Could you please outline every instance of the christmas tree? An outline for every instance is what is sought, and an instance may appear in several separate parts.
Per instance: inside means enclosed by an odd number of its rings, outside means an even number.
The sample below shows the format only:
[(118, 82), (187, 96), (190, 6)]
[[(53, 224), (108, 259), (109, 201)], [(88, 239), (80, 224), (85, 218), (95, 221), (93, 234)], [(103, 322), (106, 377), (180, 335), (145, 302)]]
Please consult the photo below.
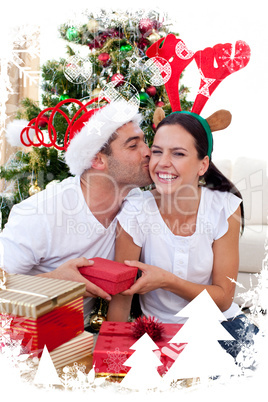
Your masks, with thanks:
[[(69, 98), (76, 99), (84, 104), (94, 98), (107, 95), (111, 85), (126, 95), (127, 93), (138, 101), (140, 112), (143, 116), (142, 129), (150, 146), (154, 135), (153, 114), (156, 106), (162, 106), (167, 114), (172, 111), (160, 73), (156, 73), (154, 65), (145, 63), (149, 61), (145, 51), (154, 43), (169, 33), (170, 20), (154, 11), (118, 12), (109, 12), (102, 10), (96, 15), (86, 11), (82, 13), (87, 22), (76, 25), (65, 24), (59, 27), (60, 36), (66, 41), (66, 59), (50, 60), (42, 66), (42, 92), (40, 105), (30, 99), (24, 99), (16, 117), (20, 119), (32, 120), (44, 109), (53, 107), (61, 101)], [(33, 194), (45, 188), (49, 182), (62, 180), (70, 175), (64, 160), (64, 151), (52, 147), (47, 148), (42, 146), (28, 149), (22, 148), (13, 155), (5, 166), (1, 166), (0, 177), (4, 179), (7, 187), (12, 183), (12, 196), (7, 197), (3, 194), (0, 200), (2, 218), (2, 229), (6, 222), (12, 206)], [(57, 141), (59, 145), (63, 145), (66, 128), (66, 120), (59, 112), (52, 121), (57, 133)], [(179, 92), (182, 110), (189, 110), (193, 104), (187, 100), (188, 89), (180, 84)], [(62, 106), (63, 112), (71, 119), (78, 109), (78, 105), (73, 103), (67, 103)], [(38, 122), (39, 129), (46, 132), (49, 115), (49, 110)]]

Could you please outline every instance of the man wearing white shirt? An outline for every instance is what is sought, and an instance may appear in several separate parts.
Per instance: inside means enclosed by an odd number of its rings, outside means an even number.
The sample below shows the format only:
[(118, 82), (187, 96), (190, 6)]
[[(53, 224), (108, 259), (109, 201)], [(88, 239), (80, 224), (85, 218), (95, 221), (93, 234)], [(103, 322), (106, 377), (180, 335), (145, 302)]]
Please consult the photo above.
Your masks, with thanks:
[[(93, 298), (100, 297), (107, 300), (111, 299), (110, 295), (83, 277), (79, 272), (78, 267), (94, 264), (89, 259), (95, 257), (114, 259), (114, 247), (116, 232), (116, 217), (131, 188), (147, 186), (151, 183), (148, 167), (150, 152), (144, 141), (144, 134), (139, 126), (140, 118), (138, 113), (122, 113), (120, 120), (115, 118), (114, 104), (110, 104), (94, 113), (85, 114), (73, 126), (73, 137), (65, 154), (66, 163), (74, 177), (70, 177), (23, 201), (12, 208), (7, 224), (0, 236), (2, 268), (9, 273), (18, 273), (84, 282), (86, 286), (85, 312), (89, 313), (94, 303)], [(120, 105), (116, 104), (116, 112)]]

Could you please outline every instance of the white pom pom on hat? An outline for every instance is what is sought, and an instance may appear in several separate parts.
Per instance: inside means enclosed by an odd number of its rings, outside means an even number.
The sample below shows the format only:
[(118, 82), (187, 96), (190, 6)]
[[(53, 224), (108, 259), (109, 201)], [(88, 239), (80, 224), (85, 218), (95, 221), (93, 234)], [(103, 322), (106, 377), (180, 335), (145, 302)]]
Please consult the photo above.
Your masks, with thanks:
[[(15, 120), (11, 122), (7, 125), (6, 132), (6, 136), (8, 143), (12, 146), (16, 147), (20, 147), (24, 146), (21, 141), (21, 137), (20, 135), (22, 130), (27, 126), (29, 122), (27, 120), (23, 119), (15, 119)], [(32, 140), (34, 136), (35, 132), (35, 130), (34, 129), (30, 129), (28, 134)]]
[(79, 119), (75, 123), (70, 133), (70, 138), (72, 138), (65, 154), (65, 159), (71, 173), (75, 175), (80, 175), (86, 170), (90, 168), (92, 161), (95, 156), (108, 141), (112, 134), (119, 128), (125, 124), (132, 121), (134, 123), (139, 124), (141, 121), (141, 117), (136, 106), (124, 101), (114, 101), (109, 104), (99, 109), (95, 113), (93, 109), (86, 113)]

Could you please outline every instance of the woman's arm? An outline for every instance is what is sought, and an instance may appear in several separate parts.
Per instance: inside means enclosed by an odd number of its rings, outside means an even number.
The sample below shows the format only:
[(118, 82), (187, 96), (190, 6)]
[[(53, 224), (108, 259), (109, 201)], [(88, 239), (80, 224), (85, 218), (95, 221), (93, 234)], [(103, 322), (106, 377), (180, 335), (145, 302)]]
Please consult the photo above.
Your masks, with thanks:
[[(117, 233), (115, 251), (115, 261), (124, 263), (124, 261), (130, 259), (135, 260), (139, 260), (140, 256), (141, 248), (136, 245), (133, 241), (132, 237), (127, 233), (123, 229), (118, 222)], [(107, 320), (112, 321), (127, 321), (130, 313), (131, 305), (133, 294), (127, 295), (118, 294), (113, 296), (111, 302), (110, 300), (107, 316)]]
[(158, 267), (148, 265), (135, 261), (124, 261), (129, 265), (138, 267), (142, 271), (142, 275), (129, 290), (122, 293), (125, 295), (130, 295), (136, 293), (143, 294), (155, 289), (160, 288), (167, 290), (189, 301), (193, 300), (201, 292), (206, 289), (214, 301), (222, 311), (228, 310), (233, 300), (235, 289), (235, 283), (230, 279), (237, 280), (239, 261), (239, 244), (240, 222), (240, 206), (235, 213), (229, 217), (228, 222), (229, 225), (227, 233), (222, 237), (214, 242), (213, 247), (214, 258), (212, 276), (212, 285), (203, 285), (181, 279), (175, 275)]

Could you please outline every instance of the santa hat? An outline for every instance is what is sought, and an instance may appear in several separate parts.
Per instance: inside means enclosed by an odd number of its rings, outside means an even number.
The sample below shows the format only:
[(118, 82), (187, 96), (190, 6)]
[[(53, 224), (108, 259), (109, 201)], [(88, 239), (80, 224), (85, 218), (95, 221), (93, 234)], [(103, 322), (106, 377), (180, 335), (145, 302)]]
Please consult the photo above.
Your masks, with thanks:
[[(90, 168), (94, 157), (109, 140), (112, 134), (119, 128), (125, 124), (131, 122), (138, 124), (141, 122), (141, 116), (138, 112), (138, 108), (129, 102), (121, 100), (112, 102), (102, 107), (95, 109), (87, 110), (86, 106), (93, 103), (93, 100), (84, 105), (76, 99), (68, 99), (61, 102), (54, 108), (48, 108), (43, 111), (34, 119), (29, 122), (16, 121), (7, 127), (7, 139), (13, 145), (19, 145), (14, 139), (15, 130), (19, 127), (20, 146), (44, 146), (49, 147), (53, 146), (59, 150), (65, 150), (65, 159), (71, 173), (75, 175), (81, 175), (85, 170)], [(52, 122), (56, 112), (60, 112), (65, 117), (68, 122), (68, 127), (65, 134), (64, 146), (57, 145), (57, 134)], [(80, 104), (81, 107), (70, 121), (64, 112), (60, 111), (60, 107), (67, 102), (74, 102)], [(48, 109), (52, 111), (48, 123), (48, 129), (49, 139), (45, 141), (44, 134), (37, 125), (43, 114), (48, 112)], [(81, 117), (75, 120), (81, 112), (84, 112)], [(18, 131), (15, 136), (18, 137)], [(34, 132), (35, 138), (32, 137)]]

